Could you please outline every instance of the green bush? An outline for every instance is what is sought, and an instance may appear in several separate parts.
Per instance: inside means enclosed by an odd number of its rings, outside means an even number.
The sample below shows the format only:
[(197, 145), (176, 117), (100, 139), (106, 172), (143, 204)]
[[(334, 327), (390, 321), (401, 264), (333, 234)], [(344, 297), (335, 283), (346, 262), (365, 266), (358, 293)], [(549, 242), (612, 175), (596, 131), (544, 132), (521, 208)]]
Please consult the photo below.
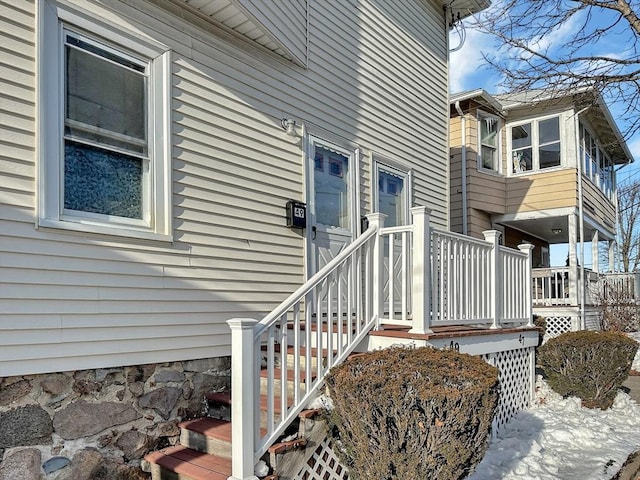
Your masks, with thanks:
[(624, 334), (611, 332), (581, 331), (579, 332), (567, 332), (546, 342), (538, 351), (538, 361), (544, 372), (552, 389), (563, 396), (578, 396), (582, 401), (583, 405), (589, 408), (608, 409), (612, 404), (618, 389), (627, 378), (636, 352), (638, 348), (638, 343)]
[(406, 479), (456, 480), (465, 478), (482, 459), (488, 444), (488, 436), (498, 400), (499, 391), (497, 370), (478, 357), (430, 348), (392, 348), (359, 355), (332, 369), (327, 380), (328, 388), (335, 407), (329, 414), (330, 434), (344, 465), (349, 468), (350, 478), (375, 480)]

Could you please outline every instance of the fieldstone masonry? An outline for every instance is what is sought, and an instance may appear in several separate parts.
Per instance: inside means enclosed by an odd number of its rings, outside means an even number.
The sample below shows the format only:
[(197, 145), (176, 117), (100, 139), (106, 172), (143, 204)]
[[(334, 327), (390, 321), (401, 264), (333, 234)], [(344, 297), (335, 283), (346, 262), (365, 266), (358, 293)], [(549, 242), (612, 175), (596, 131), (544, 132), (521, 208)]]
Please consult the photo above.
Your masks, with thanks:
[(230, 390), (230, 357), (222, 357), (180, 362), (0, 378), (0, 480), (128, 480), (149, 478), (139, 468), (140, 460), (148, 451), (178, 443), (179, 438), (178, 421), (201, 415), (206, 411), (205, 394)]

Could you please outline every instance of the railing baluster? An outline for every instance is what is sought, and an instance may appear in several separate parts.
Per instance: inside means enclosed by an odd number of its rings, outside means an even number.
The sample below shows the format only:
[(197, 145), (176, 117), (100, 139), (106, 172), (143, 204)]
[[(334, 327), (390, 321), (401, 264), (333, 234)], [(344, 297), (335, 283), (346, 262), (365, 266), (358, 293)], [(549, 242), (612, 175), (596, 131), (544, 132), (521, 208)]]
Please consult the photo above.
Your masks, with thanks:
[(293, 313), (294, 349), (294, 376), (295, 388), (293, 401), (293, 405), (298, 404), (300, 397), (301, 373), (300, 359), (301, 355), (301, 332), (300, 309), (300, 302), (297, 302), (294, 307)]
[(287, 328), (288, 324), (287, 319), (287, 312), (281, 316), (280, 331), (280, 359), (281, 381), (280, 395), (281, 409), (280, 421), (286, 414), (287, 408), (288, 386), (288, 363), (287, 358), (288, 354), (287, 351), (288, 347), (287, 338)]
[(408, 291), (409, 293), (408, 283), (408, 232), (405, 231), (401, 233), (401, 273), (400, 271), (402, 285), (401, 290), (401, 318), (404, 322), (408, 320)]
[(266, 390), (267, 402), (267, 432), (270, 433), (273, 431), (274, 419), (274, 390), (275, 368), (275, 329), (277, 324), (275, 323), (268, 329), (267, 346), (267, 386)]

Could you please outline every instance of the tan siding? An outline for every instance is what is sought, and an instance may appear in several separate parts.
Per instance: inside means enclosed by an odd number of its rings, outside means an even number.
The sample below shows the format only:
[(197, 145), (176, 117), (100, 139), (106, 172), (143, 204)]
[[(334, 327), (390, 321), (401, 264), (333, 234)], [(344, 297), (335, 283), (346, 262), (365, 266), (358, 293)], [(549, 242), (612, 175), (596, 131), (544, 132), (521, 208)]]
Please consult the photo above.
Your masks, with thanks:
[(461, 146), (462, 142), (462, 123), (459, 116), (452, 116), (450, 122), (450, 133), (449, 137), (450, 147), (450, 230), (462, 234), (463, 228), (462, 189), (462, 150)]
[(517, 177), (507, 178), (507, 213), (514, 213), (577, 206), (577, 172), (573, 169), (568, 170), (562, 170), (546, 173), (541, 173)]
[[(164, 361), (228, 354), (230, 338), (226, 320), (238, 316), (259, 318), (296, 289), (303, 279), (304, 243), (300, 234), (285, 227), (284, 206), (288, 198), (305, 200), (301, 140), (286, 136), (279, 123), (283, 116), (305, 122), (310, 132), (342, 140), (345, 147), (361, 147), (361, 205), (369, 212), (371, 183), (368, 158), (371, 151), (407, 163), (414, 169), (415, 204), (430, 206), (435, 224), (446, 227), (448, 197), (446, 139), (446, 41), (441, 9), (429, 4), (401, 0), (380, 5), (364, 1), (357, 11), (351, 2), (313, 2), (310, 6), (311, 23), (309, 68), (305, 70), (192, 26), (145, 1), (133, 0), (109, 3), (109, 11), (95, 3), (73, 1), (111, 23), (120, 24), (169, 46), (172, 51), (173, 245), (35, 228), (35, 2), (22, 2), (0, 18), (0, 226), (0, 270), (5, 287), (0, 305), (1, 375)], [(304, 46), (303, 11), (298, 2), (275, 2), (264, 13), (272, 22), (273, 31), (290, 32), (300, 55)]]
[(615, 211), (615, 207), (611, 201), (607, 199), (600, 189), (595, 186), (595, 185), (585, 178), (583, 181), (583, 198), (585, 210), (585, 213), (591, 216), (602, 225), (606, 225), (612, 231), (616, 222)]

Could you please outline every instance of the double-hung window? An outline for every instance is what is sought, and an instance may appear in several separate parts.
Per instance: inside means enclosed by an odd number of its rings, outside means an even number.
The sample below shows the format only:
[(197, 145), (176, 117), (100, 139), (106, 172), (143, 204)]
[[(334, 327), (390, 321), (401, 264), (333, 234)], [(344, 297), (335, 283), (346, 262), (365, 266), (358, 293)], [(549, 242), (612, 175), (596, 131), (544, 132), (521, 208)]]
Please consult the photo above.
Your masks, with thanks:
[(165, 240), (170, 239), (170, 166), (168, 54), (160, 48), (150, 48), (147, 42), (140, 44), (101, 23), (94, 26), (85, 18), (61, 8), (44, 10), (45, 26), (40, 37), (40, 123), (41, 139), (39, 157), (39, 226)]
[(478, 116), (479, 128), (479, 168), (496, 172), (500, 172), (499, 157), (499, 143), (500, 121), (498, 117), (480, 112)]
[(521, 173), (561, 166), (560, 116), (547, 118), (510, 126), (512, 173)]

